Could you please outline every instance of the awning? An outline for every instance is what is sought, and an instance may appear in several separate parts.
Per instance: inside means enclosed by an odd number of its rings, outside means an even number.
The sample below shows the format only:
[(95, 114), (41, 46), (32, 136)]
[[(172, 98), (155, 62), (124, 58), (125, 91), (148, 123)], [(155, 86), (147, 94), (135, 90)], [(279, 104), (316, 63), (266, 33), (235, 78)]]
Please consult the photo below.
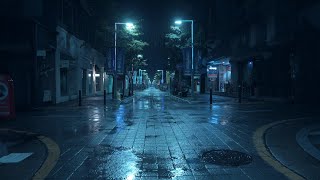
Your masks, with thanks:
[(207, 64), (208, 65), (213, 65), (211, 66), (220, 65), (229, 65), (230, 63), (230, 57), (223, 57), (225, 56), (214, 59), (208, 61)]

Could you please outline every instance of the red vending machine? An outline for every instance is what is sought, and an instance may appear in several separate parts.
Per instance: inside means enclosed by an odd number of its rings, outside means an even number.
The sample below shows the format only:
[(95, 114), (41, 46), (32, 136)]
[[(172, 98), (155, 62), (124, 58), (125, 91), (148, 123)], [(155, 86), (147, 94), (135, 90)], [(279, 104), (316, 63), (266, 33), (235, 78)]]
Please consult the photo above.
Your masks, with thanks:
[(12, 78), (8, 75), (6, 75), (0, 74), (0, 119), (15, 119), (16, 117), (15, 111), (14, 92), (13, 82)]

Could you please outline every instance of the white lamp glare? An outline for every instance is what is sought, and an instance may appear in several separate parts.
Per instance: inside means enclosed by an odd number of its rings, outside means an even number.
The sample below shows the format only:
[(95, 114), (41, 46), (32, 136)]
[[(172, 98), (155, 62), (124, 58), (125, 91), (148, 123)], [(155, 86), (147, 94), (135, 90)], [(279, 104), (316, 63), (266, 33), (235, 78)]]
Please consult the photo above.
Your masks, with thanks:
[(133, 23), (126, 23), (126, 28), (129, 30), (131, 30), (135, 28)]
[(180, 25), (182, 24), (182, 21), (181, 20), (177, 20), (176, 22), (175, 20), (175, 24)]

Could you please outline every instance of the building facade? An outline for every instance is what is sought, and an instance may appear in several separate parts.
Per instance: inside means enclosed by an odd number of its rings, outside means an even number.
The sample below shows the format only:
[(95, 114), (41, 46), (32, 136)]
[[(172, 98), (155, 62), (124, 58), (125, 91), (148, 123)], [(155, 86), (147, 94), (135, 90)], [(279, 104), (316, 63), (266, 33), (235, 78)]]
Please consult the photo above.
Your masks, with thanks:
[(96, 32), (96, 27), (88, 25), (92, 18), (89, 11), (87, 10), (85, 1), (59, 0), (53, 1), (35, 0), (31, 3), (21, 0), (10, 3), (4, 3), (2, 7), (3, 9), (1, 16), (3, 23), (0, 53), (0, 73), (10, 75), (14, 81), (16, 105), (18, 109), (23, 109), (33, 107), (38, 107), (48, 104), (54, 104), (76, 99), (80, 90), (84, 96), (89, 96), (102, 93), (106, 86), (105, 82), (110, 82), (109, 77), (105, 75), (104, 68), (105, 56), (97, 39), (104, 39), (97, 36)]
[[(313, 79), (316, 75), (315, 70), (319, 68), (319, 35), (320, 29), (319, 22), (314, 19), (319, 18), (320, 7), (319, 2), (315, 1), (304, 2), (287, 0), (283, 1), (270, 0), (266, 1), (258, 1), (252, 0), (238, 1), (230, 0), (226, 1), (216, 0), (212, 8), (210, 25), (207, 32), (213, 40), (214, 48), (210, 62), (212, 62), (222, 57), (226, 57), (230, 59), (231, 69), (231, 83), (233, 87), (233, 94), (237, 94), (241, 93), (246, 96), (266, 97), (302, 102), (316, 102), (320, 99), (319, 94), (320, 87)], [(225, 9), (222, 12), (214, 9)], [(228, 19), (228, 24), (222, 21)]]

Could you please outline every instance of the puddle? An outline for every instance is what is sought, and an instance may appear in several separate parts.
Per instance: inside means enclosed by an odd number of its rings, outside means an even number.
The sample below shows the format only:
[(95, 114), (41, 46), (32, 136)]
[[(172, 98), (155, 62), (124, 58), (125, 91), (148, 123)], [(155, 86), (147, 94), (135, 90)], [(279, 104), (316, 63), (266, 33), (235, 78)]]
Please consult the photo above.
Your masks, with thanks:
[(106, 134), (112, 135), (110, 134), (116, 134), (118, 131), (118, 127), (114, 127), (111, 131)]
[(227, 166), (233, 166), (237, 167), (237, 166), (249, 164), (251, 163), (253, 159), (252, 156), (248, 155), (248, 154), (237, 151), (230, 150), (224, 149), (220, 149), (222, 150), (214, 150), (208, 151), (203, 153), (202, 158), (205, 162), (214, 164), (218, 165)]
[(122, 147), (113, 147), (109, 145), (100, 145), (94, 149), (93, 154), (86, 160), (86, 164), (91, 168), (87, 176), (88, 179), (95, 178), (120, 179), (124, 179), (130, 177), (135, 177), (139, 173), (140, 169), (140, 165), (142, 160), (133, 153), (131, 149)]

